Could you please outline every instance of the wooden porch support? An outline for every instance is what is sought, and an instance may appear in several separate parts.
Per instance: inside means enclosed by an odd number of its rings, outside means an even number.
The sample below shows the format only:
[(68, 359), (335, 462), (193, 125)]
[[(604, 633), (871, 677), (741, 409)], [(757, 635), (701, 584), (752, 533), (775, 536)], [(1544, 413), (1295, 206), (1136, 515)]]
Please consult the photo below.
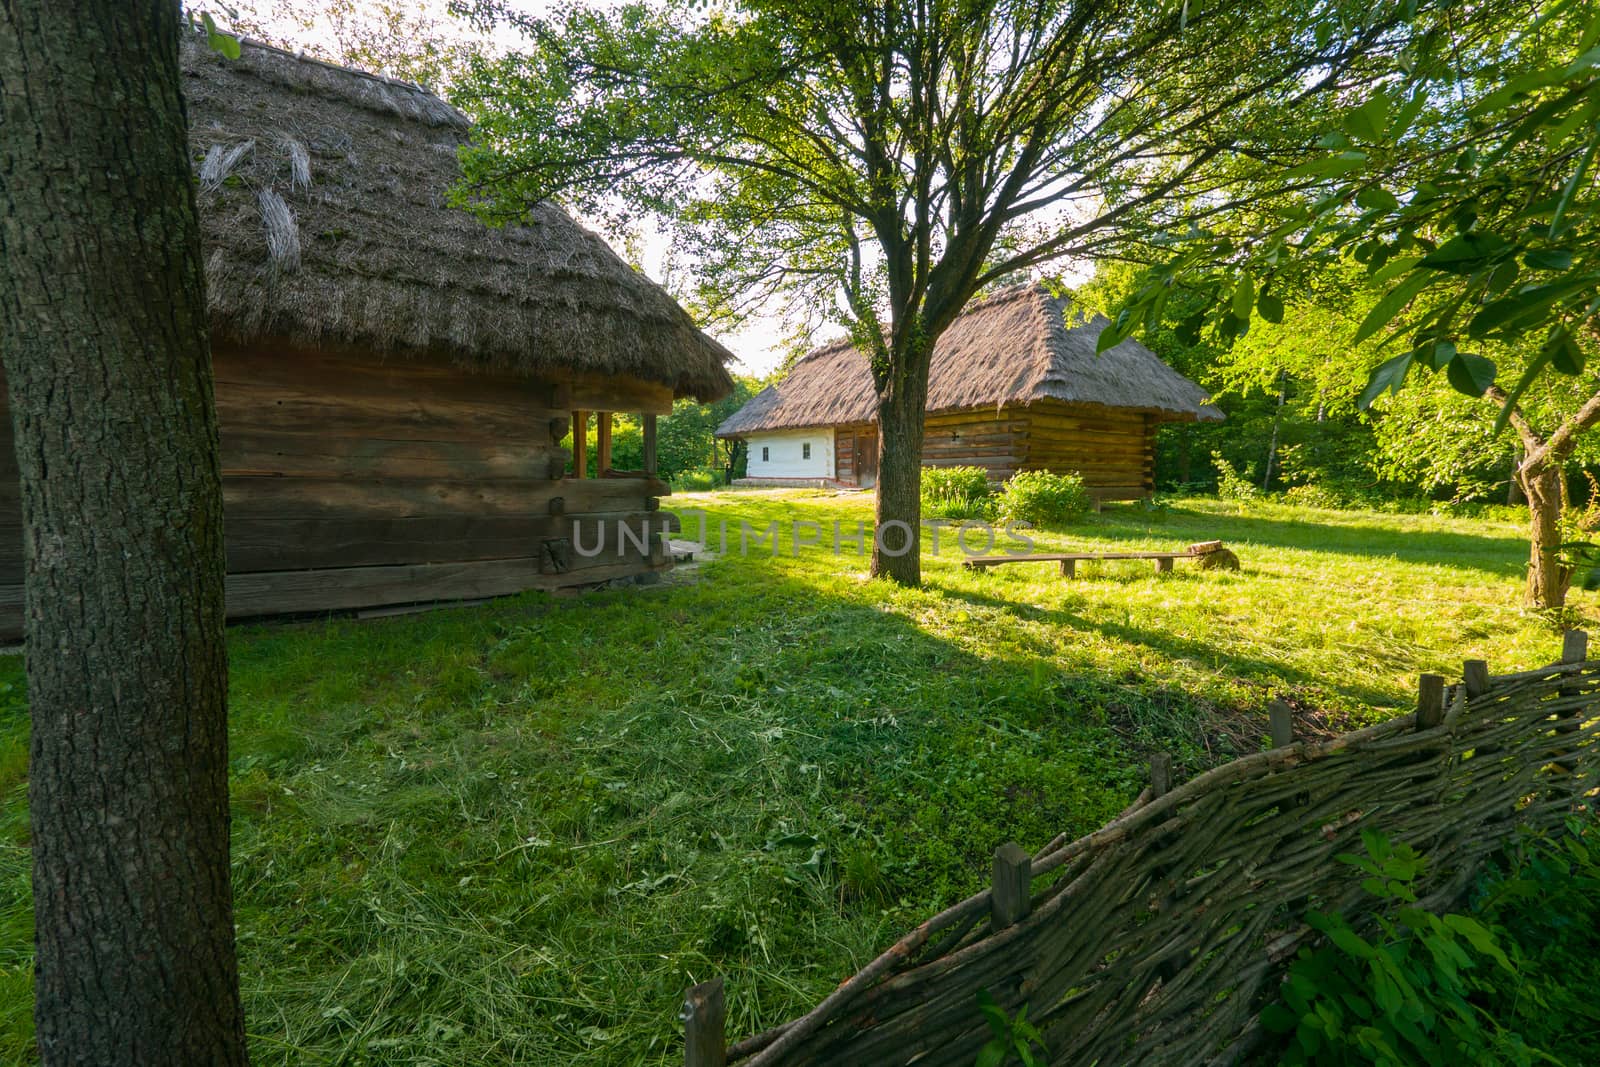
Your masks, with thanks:
[(597, 416), (596, 435), (597, 469), (598, 476), (604, 477), (611, 468), (612, 416), (611, 412), (598, 412)]
[(584, 410), (575, 410), (572, 417), (573, 459), (573, 477), (581, 479), (587, 477), (587, 444), (586, 437), (588, 412)]
[(657, 471), (657, 416), (652, 413), (642, 415), (643, 435), (643, 470), (647, 476), (654, 477)]

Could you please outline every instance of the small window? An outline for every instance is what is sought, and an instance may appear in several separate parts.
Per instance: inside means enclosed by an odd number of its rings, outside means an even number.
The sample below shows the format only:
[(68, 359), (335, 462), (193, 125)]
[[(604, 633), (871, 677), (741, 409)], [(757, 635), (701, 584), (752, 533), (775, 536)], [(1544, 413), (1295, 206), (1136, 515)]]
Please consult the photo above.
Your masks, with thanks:
[(766, 462), (770, 460), (770, 451), (768, 447), (764, 446), (762, 449), (762, 461)]
[(805, 442), (802, 446), (802, 458), (808, 460), (811, 458), (811, 442)]

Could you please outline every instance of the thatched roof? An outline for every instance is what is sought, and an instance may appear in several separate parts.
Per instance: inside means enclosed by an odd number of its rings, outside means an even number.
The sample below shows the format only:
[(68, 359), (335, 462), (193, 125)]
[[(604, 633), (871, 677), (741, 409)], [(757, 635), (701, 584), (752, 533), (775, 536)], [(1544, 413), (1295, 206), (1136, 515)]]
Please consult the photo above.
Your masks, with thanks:
[(457, 151), (470, 132), (467, 118), (437, 97), (406, 83), (324, 63), (247, 40), (241, 58), (231, 62), (186, 33), (182, 56), (192, 152), (197, 172), (213, 330), (236, 341), (276, 340), (313, 346), (353, 346), (381, 356), (447, 354), (461, 364), (510, 369), (529, 374), (572, 371), (627, 375), (670, 384), (678, 394), (713, 400), (733, 387), (723, 365), (732, 354), (701, 332), (667, 293), (623, 262), (604, 242), (552, 205), (538, 205), (526, 225), (494, 229), (446, 203), (459, 174)]
[[(1099, 315), (1084, 324), (1068, 324), (1069, 304), (1040, 285), (1017, 286), (971, 305), (940, 338), (933, 352), (927, 409), (929, 413), (987, 407), (1022, 406), (1045, 400), (1137, 410), (1171, 421), (1219, 420), (1223, 412), (1208, 404), (1205, 390), (1163, 363), (1151, 350), (1131, 338), (1096, 356), (1096, 341), (1109, 321)], [(866, 357), (847, 340), (830, 344), (805, 355), (781, 382), (762, 391), (717, 428), (718, 436), (737, 436), (763, 431), (858, 424), (877, 421), (875, 392)]]

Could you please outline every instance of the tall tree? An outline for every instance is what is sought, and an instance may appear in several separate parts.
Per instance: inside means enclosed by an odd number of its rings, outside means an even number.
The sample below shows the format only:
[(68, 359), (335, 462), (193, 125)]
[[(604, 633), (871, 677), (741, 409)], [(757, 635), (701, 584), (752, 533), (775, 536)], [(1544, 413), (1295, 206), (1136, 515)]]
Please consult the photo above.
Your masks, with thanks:
[[(1195, 336), (1207, 325), (1224, 344), (1245, 333), (1253, 316), (1282, 312), (1256, 298), (1259, 293), (1293, 284), (1295, 277), (1338, 261), (1360, 265), (1376, 298), (1351, 336), (1355, 345), (1374, 337), (1399, 350), (1371, 370), (1361, 406), (1402, 387), (1411, 372), (1442, 372), (1458, 390), (1499, 405), (1499, 426), (1514, 426), (1524, 454), (1515, 475), (1530, 508), (1530, 556), (1525, 603), (1536, 609), (1562, 606), (1570, 577), (1560, 539), (1561, 469), (1581, 436), (1600, 424), (1600, 379), (1585, 369), (1600, 340), (1600, 6), (1593, 0), (1550, 0), (1505, 19), (1478, 17), (1425, 37), (1399, 73), (1347, 96), (1319, 138), (1324, 150), (1288, 172), (1267, 175), (1262, 199), (1249, 213), (1219, 212), (1212, 226), (1189, 233), (1118, 313), (1119, 329), (1157, 324), (1175, 291), (1201, 296), (1185, 327)], [(1547, 421), (1521, 409), (1518, 402), (1541, 375), (1579, 379), (1583, 399)], [(1492, 356), (1508, 352), (1509, 377)]]
[(1320, 104), (1390, 69), (1411, 35), (1408, 19), (1430, 3), (1297, 0), (1275, 5), (1065, 0), (752, 0), (711, 8), (696, 0), (570, 12), (552, 21), (509, 16), (500, 2), (481, 0), (479, 19), (512, 21), (528, 34), (528, 52), (479, 60), (455, 92), (478, 115), (480, 149), (467, 157), (467, 174), (493, 213), (515, 218), (540, 198), (565, 198), (595, 215), (618, 207), (665, 216), (700, 269), (710, 306), (732, 306), (772, 295), (832, 311), (867, 356), (878, 395), (879, 448), (878, 527), (904, 522), (908, 540), (888, 535), (873, 553), (872, 573), (909, 584), (920, 580), (920, 457), (931, 351), (943, 332), (981, 289), (1070, 257), (1088, 256), (1230, 205), (1239, 180), (1310, 147)]
[(0, 339), (19, 465), (27, 572), (25, 625), (32, 731), (29, 788), (36, 926), (36, 1022), (44, 1064), (244, 1064), (246, 1057), (235, 957), (229, 868), (222, 508), (201, 250), (180, 84), (178, 5), (172, 0), (92, 0), (63, 6), (36, 0), (0, 0)]

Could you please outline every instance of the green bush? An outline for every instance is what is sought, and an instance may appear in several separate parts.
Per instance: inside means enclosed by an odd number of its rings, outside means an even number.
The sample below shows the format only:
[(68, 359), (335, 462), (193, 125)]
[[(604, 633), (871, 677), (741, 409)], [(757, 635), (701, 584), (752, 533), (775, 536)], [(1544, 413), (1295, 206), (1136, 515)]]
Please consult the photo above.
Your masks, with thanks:
[(1082, 518), (1091, 508), (1092, 502), (1079, 473), (1057, 474), (1047, 471), (1023, 471), (1016, 474), (1005, 483), (998, 500), (998, 515), (1006, 521), (1026, 522), (1043, 526), (1069, 524)]
[(1260, 490), (1243, 475), (1219, 452), (1212, 452), (1212, 460), (1218, 476), (1217, 495), (1221, 500), (1243, 503), (1256, 500), (1260, 495)]
[(1600, 1010), (1593, 993), (1600, 984), (1600, 822), (1589, 815), (1572, 819), (1564, 832), (1529, 837), (1508, 853), (1503, 864), (1482, 882), (1473, 910), (1506, 942), (1517, 965), (1517, 976), (1496, 981), (1484, 1000), (1485, 1009), (1504, 1025), (1515, 1029), (1530, 1046), (1556, 1052), (1566, 1064), (1600, 1064)]
[(922, 510), (925, 516), (959, 519), (984, 519), (993, 517), (994, 511), (993, 493), (985, 470), (974, 466), (924, 467), (921, 473)]
[(670, 485), (675, 492), (696, 492), (707, 491), (719, 488), (724, 484), (723, 472), (709, 469), (683, 470), (671, 476)]
[(1284, 502), (1300, 506), (1325, 509), (1341, 509), (1348, 506), (1347, 500), (1338, 493), (1321, 485), (1307, 484), (1291, 486), (1284, 494)]
[(1415, 884), (1424, 869), (1425, 860), (1406, 844), (1393, 845), (1381, 833), (1363, 832), (1367, 856), (1340, 855), (1339, 860), (1364, 872), (1362, 888), (1381, 902), (1372, 933), (1364, 937), (1343, 916), (1311, 912), (1306, 921), (1326, 938), (1320, 948), (1302, 948), (1280, 988), (1280, 1001), (1265, 1007), (1260, 1018), (1265, 1029), (1285, 1036), (1276, 1062), (1292, 1065), (1434, 1065), (1532, 1063), (1536, 1055), (1517, 1034), (1504, 1028), (1481, 1005), (1483, 994), (1502, 982), (1518, 980), (1518, 971), (1488, 925), (1464, 914), (1437, 915), (1416, 906)]

